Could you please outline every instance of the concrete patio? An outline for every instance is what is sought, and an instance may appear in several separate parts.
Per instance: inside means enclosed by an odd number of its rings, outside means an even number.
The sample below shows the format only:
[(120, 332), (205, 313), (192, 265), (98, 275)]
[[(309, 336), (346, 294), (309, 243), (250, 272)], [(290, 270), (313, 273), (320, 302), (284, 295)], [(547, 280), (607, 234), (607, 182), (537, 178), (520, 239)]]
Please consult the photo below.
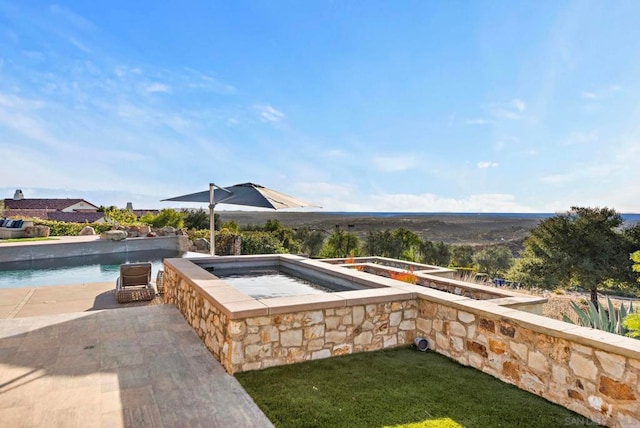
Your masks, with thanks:
[[(0, 320), (0, 425), (15, 427), (55, 426), (154, 427), (172, 427), (195, 426), (220, 427), (240, 426), (267, 427), (272, 425), (234, 378), (229, 376), (209, 352), (173, 305), (158, 305), (18, 318)], [(25, 289), (1, 290), (0, 301), (12, 293), (18, 305), (2, 315), (36, 314), (39, 310), (46, 312), (47, 302), (29, 306), (29, 301), (37, 292), (52, 293), (51, 299), (60, 300), (60, 294), (55, 296), (55, 286), (34, 290), (23, 305)]]

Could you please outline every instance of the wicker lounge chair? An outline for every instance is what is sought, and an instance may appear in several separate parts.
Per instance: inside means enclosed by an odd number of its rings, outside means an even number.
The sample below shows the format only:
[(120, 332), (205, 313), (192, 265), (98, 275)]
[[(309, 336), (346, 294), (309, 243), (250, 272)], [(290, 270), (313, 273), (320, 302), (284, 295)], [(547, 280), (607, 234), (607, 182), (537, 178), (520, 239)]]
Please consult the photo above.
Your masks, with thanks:
[(117, 281), (116, 288), (116, 299), (118, 303), (126, 303), (136, 301), (142, 301), (154, 299), (156, 293), (151, 282), (151, 275), (152, 267), (151, 263), (131, 263), (129, 264), (124, 264), (120, 266), (120, 276)]
[(164, 274), (162, 270), (159, 270), (157, 274), (156, 281), (156, 287), (159, 295), (160, 294), (164, 294)]

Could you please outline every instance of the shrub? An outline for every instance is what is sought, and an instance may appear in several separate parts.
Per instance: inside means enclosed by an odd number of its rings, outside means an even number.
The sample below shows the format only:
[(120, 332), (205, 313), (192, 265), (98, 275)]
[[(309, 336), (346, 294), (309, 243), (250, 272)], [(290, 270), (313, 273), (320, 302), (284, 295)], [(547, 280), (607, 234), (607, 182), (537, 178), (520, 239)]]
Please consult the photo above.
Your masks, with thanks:
[(133, 212), (126, 209), (118, 209), (115, 207), (105, 208), (104, 212), (107, 222), (116, 224), (121, 225), (134, 225), (139, 224), (137, 217)]
[[(588, 309), (584, 310), (578, 306), (575, 302), (571, 301), (571, 306), (578, 316), (578, 321), (581, 326), (589, 327), (621, 335), (625, 335), (627, 331), (623, 322), (629, 313), (634, 312), (633, 303), (631, 303), (628, 310), (622, 302), (619, 308), (615, 309), (610, 299), (607, 297), (607, 304), (608, 310), (601, 308), (599, 312), (592, 302), (588, 302)], [(563, 315), (564, 322), (574, 323), (567, 315)]]
[[(189, 239), (193, 240), (197, 239), (202, 238), (209, 240), (210, 238), (210, 232), (208, 229), (204, 230), (205, 229), (197, 230), (190, 229), (186, 231), (189, 238)], [(218, 235), (217, 231), (215, 235)]]
[(287, 253), (286, 249), (284, 248), (279, 240), (269, 232), (241, 232), (241, 254), (282, 254)]
[(629, 337), (640, 338), (640, 313), (631, 313), (625, 318), (623, 322), (623, 326), (628, 330), (627, 334)]
[(161, 228), (166, 226), (170, 226), (176, 228), (182, 228), (184, 225), (184, 219), (182, 214), (172, 209), (162, 209), (159, 214), (155, 216), (149, 212), (144, 215), (140, 218), (140, 221), (151, 225), (156, 228)]
[(90, 226), (94, 228), (95, 232), (99, 234), (112, 228), (112, 225), (107, 223), (79, 223), (63, 222), (33, 218), (29, 220), (34, 221), (34, 225), (41, 225), (49, 227), (50, 231), (50, 236), (78, 236), (83, 227)]

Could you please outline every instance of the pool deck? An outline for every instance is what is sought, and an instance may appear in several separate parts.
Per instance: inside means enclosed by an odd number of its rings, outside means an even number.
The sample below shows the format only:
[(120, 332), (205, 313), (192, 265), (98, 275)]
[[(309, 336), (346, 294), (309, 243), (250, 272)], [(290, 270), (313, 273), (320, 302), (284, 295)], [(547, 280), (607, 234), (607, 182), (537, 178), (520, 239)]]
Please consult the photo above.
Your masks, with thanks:
[(240, 426), (263, 427), (273, 426), (235, 379), (226, 373), (222, 367), (212, 356), (176, 308), (171, 305), (161, 305), (0, 320), (0, 425), (10, 427), (71, 426), (94, 427), (181, 427), (185, 426), (230, 427)]
[[(221, 427), (273, 427), (271, 423), (240, 385), (213, 357), (174, 305), (164, 305), (161, 296), (150, 302), (118, 304), (115, 299), (115, 282), (101, 282), (70, 285), (0, 289), (0, 425), (13, 427), (70, 426), (95, 427), (181, 427), (186, 426)], [(99, 239), (93, 236), (62, 238), (67, 242), (86, 242)], [(28, 243), (6, 243), (1, 245), (47, 245), (53, 241), (37, 241)]]
[(150, 302), (136, 302), (124, 304), (117, 303), (115, 297), (115, 282), (100, 282), (55, 286), (45, 286), (5, 289), (0, 289), (0, 319), (53, 315), (76, 312), (143, 306), (150, 306), (162, 304), (162, 298), (158, 297)]

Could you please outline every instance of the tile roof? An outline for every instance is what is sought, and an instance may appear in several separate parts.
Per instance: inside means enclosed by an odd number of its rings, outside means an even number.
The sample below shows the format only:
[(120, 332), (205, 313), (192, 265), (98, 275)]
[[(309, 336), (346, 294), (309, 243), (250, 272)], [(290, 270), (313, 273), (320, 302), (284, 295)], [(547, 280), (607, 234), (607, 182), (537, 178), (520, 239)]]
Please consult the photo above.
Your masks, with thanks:
[(50, 220), (66, 222), (74, 222), (79, 223), (90, 222), (95, 222), (104, 218), (104, 213), (100, 212), (48, 212), (46, 217)]
[(28, 209), (3, 209), (3, 216), (8, 217), (18, 217), (27, 218), (31, 217), (45, 219), (47, 218), (47, 211), (42, 209), (38, 210)]
[(28, 209), (43, 209), (60, 211), (73, 205), (84, 202), (92, 206), (95, 206), (83, 199), (26, 199), (16, 200), (8, 198), (9, 199), (4, 199), (4, 205), (5, 209), (19, 209), (23, 210)]

